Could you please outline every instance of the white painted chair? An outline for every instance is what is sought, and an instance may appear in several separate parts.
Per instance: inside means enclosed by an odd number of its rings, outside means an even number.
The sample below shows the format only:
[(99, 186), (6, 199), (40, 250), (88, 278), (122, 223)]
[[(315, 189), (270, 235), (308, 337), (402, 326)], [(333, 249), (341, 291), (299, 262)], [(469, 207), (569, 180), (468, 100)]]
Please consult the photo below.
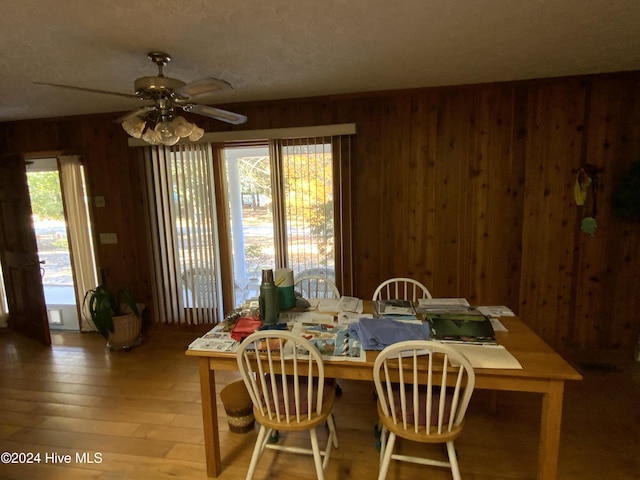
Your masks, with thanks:
[(340, 298), (341, 296), (339, 290), (334, 282), (327, 277), (314, 275), (302, 275), (295, 280), (294, 289), (300, 293), (303, 298)]
[[(454, 480), (460, 480), (460, 473), (453, 441), (462, 433), (465, 414), (475, 386), (475, 373), (469, 361), (451, 346), (431, 341), (416, 341), (398, 342), (386, 348), (376, 358), (373, 375), (378, 399), (378, 414), (382, 425), (381, 438), (379, 480), (385, 479), (391, 460), (403, 461), (425, 465), (450, 468)], [(445, 443), (449, 461), (392, 453), (397, 437), (419, 443)]]
[(421, 298), (432, 298), (431, 293), (423, 284), (416, 280), (409, 278), (398, 277), (389, 279), (381, 283), (374, 292), (372, 301), (392, 299), (409, 300), (415, 303)]
[[(317, 349), (308, 341), (300, 336), (287, 331), (277, 330), (256, 331), (243, 341), (237, 353), (237, 362), (243, 379), (253, 403), (254, 416), (260, 427), (246, 479), (252, 479), (257, 464), (265, 449), (313, 455), (318, 480), (324, 480), (324, 472), (328, 464), (332, 448), (339, 446), (332, 411), (335, 394), (335, 384), (331, 381), (325, 382), (323, 359)], [(285, 432), (309, 431), (312, 448), (306, 448), (267, 443), (271, 435), (274, 431)], [(326, 447), (321, 451), (319, 447), (316, 428), (327, 423), (329, 432)], [(290, 352), (291, 356), (283, 356), (280, 352)]]
[(187, 290), (185, 293), (185, 299), (191, 307), (211, 307), (216, 305), (217, 299), (216, 297), (215, 274), (211, 268), (191, 268), (184, 271), (181, 276), (182, 281)]
[[(294, 290), (298, 291), (304, 299), (319, 298), (335, 298), (339, 299), (341, 296), (339, 290), (334, 282), (325, 276), (320, 275), (306, 274), (297, 278), (294, 284)], [(342, 392), (340, 385), (336, 383), (336, 395), (340, 396)]]

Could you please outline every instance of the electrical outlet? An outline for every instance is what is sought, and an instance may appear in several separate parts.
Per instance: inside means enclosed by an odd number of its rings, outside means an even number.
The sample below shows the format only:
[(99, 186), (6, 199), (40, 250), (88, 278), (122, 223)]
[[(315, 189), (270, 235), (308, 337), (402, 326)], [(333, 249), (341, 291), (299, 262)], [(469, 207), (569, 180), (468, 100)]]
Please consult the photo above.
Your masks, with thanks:
[(100, 233), (99, 235), (101, 244), (117, 244), (118, 242), (116, 233)]
[(106, 204), (104, 196), (96, 196), (94, 199), (95, 206), (98, 207), (105, 207)]

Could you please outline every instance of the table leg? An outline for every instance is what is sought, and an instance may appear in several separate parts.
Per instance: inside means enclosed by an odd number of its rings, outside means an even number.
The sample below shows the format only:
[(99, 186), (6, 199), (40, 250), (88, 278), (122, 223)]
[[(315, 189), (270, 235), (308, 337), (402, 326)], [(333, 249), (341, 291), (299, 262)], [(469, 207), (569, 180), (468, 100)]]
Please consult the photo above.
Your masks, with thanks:
[(538, 464), (538, 480), (555, 480), (557, 476), (557, 472), (559, 453), (562, 412), (564, 384), (564, 381), (551, 381), (549, 385), (549, 390), (543, 394), (542, 401), (541, 426), (539, 443)]
[(199, 359), (199, 368), (204, 432), (205, 450), (207, 473), (208, 477), (217, 477), (221, 472), (222, 468), (220, 450), (217, 408), (217, 401), (215, 383), (215, 372), (209, 367), (209, 358), (203, 357)]

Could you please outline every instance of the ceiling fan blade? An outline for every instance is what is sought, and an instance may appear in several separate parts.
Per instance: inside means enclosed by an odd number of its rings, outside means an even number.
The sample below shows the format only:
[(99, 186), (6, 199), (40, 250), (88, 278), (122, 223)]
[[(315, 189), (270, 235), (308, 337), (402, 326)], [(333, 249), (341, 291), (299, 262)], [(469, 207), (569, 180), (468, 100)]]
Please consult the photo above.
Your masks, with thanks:
[(175, 89), (176, 94), (184, 98), (190, 99), (207, 95), (219, 90), (230, 89), (234, 88), (229, 83), (223, 80), (212, 77), (209, 77), (185, 84), (185, 85)]
[(232, 112), (209, 106), (197, 104), (188, 104), (181, 107), (186, 111), (206, 116), (235, 125), (243, 124), (247, 121), (247, 117), (243, 115)]
[(130, 118), (141, 115), (156, 109), (156, 105), (147, 105), (123, 115), (114, 120), (117, 123), (121, 123)]
[(82, 91), (92, 93), (96, 93), (114, 95), (135, 99), (140, 98), (133, 94), (128, 94), (116, 92), (107, 91), (74, 86), (50, 83), (40, 82), (32, 82), (37, 85), (50, 86), (78, 91)]

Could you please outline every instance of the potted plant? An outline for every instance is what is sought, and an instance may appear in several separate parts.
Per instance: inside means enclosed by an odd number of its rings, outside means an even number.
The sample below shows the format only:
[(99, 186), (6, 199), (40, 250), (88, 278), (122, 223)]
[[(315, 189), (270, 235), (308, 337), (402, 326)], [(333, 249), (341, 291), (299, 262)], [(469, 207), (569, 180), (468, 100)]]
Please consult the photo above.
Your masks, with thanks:
[(102, 284), (86, 292), (83, 302), (83, 311), (88, 312), (97, 329), (104, 338), (108, 340), (108, 347), (113, 348), (122, 348), (126, 350), (138, 344), (141, 330), (141, 315), (144, 305), (136, 302), (134, 298), (127, 289), (123, 288), (114, 293)]

